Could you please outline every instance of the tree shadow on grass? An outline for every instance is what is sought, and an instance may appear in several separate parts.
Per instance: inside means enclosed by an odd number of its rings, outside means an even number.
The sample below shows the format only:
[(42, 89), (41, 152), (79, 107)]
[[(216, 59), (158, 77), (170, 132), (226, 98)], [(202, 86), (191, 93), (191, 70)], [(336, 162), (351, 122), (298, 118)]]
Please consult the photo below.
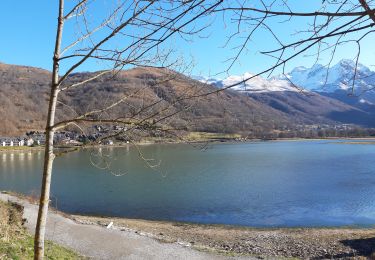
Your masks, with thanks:
[(370, 259), (375, 259), (375, 238), (364, 238), (362, 239), (355, 239), (341, 240), (340, 242), (344, 245), (351, 248), (353, 252), (347, 253), (343, 252), (335, 255), (328, 255), (328, 254), (317, 257), (314, 259), (332, 259), (343, 258), (360, 257), (364, 257)]

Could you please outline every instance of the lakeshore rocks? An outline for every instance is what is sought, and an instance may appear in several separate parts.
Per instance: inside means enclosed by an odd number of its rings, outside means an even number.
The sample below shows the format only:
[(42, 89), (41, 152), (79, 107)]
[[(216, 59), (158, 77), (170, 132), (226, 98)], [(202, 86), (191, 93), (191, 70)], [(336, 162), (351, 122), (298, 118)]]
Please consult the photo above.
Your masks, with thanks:
[(107, 220), (99, 218), (87, 217), (77, 217), (80, 221), (84, 221), (88, 223), (107, 223), (112, 220), (115, 226), (121, 229), (128, 230), (151, 237), (163, 242), (182, 244), (196, 249), (210, 252), (215, 251), (226, 255), (249, 256), (256, 257), (260, 259), (285, 258), (312, 259), (367, 259), (373, 257), (373, 252), (375, 252), (375, 229), (337, 228), (296, 228), (262, 229), (237, 227), (214, 225), (204, 225), (140, 220), (122, 219), (118, 218)]

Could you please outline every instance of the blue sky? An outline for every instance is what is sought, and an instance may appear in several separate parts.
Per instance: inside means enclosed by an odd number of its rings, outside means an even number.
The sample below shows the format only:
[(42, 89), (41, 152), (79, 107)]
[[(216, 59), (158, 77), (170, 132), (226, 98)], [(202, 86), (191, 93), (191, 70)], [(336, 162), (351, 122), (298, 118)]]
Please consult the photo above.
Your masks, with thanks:
[[(0, 0), (0, 32), (1, 36), (0, 45), (0, 62), (39, 67), (50, 70), (51, 68), (57, 12), (57, 0), (18, 1), (8, 0)], [(174, 43), (178, 48), (179, 52), (188, 59), (192, 58), (195, 64), (192, 74), (206, 76), (213, 75), (226, 69), (229, 63), (224, 61), (229, 57), (233, 56), (234, 52), (230, 48), (241, 42), (237, 39), (230, 47), (224, 48), (222, 47), (230, 32), (234, 27), (229, 23), (223, 24), (222, 18), (214, 20), (214, 23), (202, 34), (210, 36), (206, 38), (195, 38), (192, 43), (177, 39)], [(259, 50), (275, 47), (270, 38), (268, 33), (260, 31), (249, 45), (249, 50), (243, 53), (238, 61), (228, 73), (233, 74), (242, 74), (246, 72), (258, 72), (266, 68), (271, 64), (272, 60), (259, 54)], [(375, 49), (372, 45), (375, 41), (375, 37), (372, 36), (362, 43), (362, 51), (361, 62), (366, 65), (374, 65)], [(287, 39), (292, 34), (306, 24), (307, 20), (286, 24), (272, 23), (274, 30)], [(321, 4), (322, 0), (301, 1), (291, 0), (293, 7), (297, 10), (312, 10)], [(353, 45), (347, 45), (339, 48), (334, 63), (343, 58), (353, 58), (356, 53)], [(314, 58), (301, 56), (288, 64), (287, 71), (297, 66), (311, 66), (314, 62)], [(90, 63), (78, 69), (81, 71), (90, 71), (102, 69), (97, 63)], [(68, 30), (65, 35), (65, 40), (70, 41)], [(321, 62), (325, 62), (329, 57), (323, 55)], [(102, 10), (95, 10), (93, 16), (97, 15)]]

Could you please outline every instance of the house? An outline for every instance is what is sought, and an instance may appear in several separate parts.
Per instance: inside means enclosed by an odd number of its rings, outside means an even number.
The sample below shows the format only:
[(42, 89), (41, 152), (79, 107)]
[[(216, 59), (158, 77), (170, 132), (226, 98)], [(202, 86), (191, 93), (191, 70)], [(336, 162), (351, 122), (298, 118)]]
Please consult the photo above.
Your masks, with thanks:
[(66, 138), (60, 138), (54, 141), (57, 143), (60, 144), (69, 144), (71, 141), (72, 140), (68, 137), (64, 137)]
[(5, 142), (5, 146), (14, 146), (13, 140), (11, 139), (6, 139)]
[(102, 143), (105, 145), (113, 145), (113, 141), (111, 140), (106, 140)]
[(127, 128), (122, 126), (116, 125), (114, 125), (113, 128), (113, 130), (120, 131), (126, 131), (127, 129)]
[(0, 138), (0, 146), (14, 146), (14, 140), (10, 138), (6, 137), (7, 138)]
[(12, 140), (13, 144), (12, 146), (24, 146), (24, 144), (25, 144), (23, 139), (14, 139), (16, 140)]
[(103, 127), (99, 125), (95, 125), (94, 128), (98, 131), (100, 132), (103, 131)]
[(82, 142), (75, 140), (71, 140), (66, 144), (75, 145), (82, 145)]
[(41, 135), (37, 136), (34, 140), (37, 142), (37, 145), (44, 145), (46, 141), (45, 135)]
[(32, 146), (34, 144), (34, 140), (31, 138), (26, 138), (25, 141), (25, 145), (28, 146)]
[(34, 144), (39, 145), (44, 145), (45, 143), (45, 135), (44, 133), (36, 132), (29, 132), (28, 134), (27, 132), (28, 139), (32, 139), (34, 140)]

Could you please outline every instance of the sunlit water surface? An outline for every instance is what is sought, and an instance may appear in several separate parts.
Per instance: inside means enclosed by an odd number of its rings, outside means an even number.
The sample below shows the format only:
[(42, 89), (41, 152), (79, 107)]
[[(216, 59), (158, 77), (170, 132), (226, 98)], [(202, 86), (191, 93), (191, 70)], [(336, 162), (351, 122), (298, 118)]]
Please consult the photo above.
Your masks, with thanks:
[[(288, 141), (221, 144), (213, 144), (203, 151), (188, 145), (152, 145), (140, 147), (143, 159), (135, 147), (88, 150), (70, 153), (56, 159), (54, 166), (52, 186), (52, 205), (65, 212), (74, 213), (126, 217), (133, 218), (228, 224), (266, 227), (277, 226), (332, 226), (353, 225), (366, 226), (375, 224), (375, 145), (363, 144), (344, 144), (342, 139), (337, 141)], [(33, 195), (37, 194), (40, 186), (43, 152), (0, 152), (0, 190), (10, 190)]]

